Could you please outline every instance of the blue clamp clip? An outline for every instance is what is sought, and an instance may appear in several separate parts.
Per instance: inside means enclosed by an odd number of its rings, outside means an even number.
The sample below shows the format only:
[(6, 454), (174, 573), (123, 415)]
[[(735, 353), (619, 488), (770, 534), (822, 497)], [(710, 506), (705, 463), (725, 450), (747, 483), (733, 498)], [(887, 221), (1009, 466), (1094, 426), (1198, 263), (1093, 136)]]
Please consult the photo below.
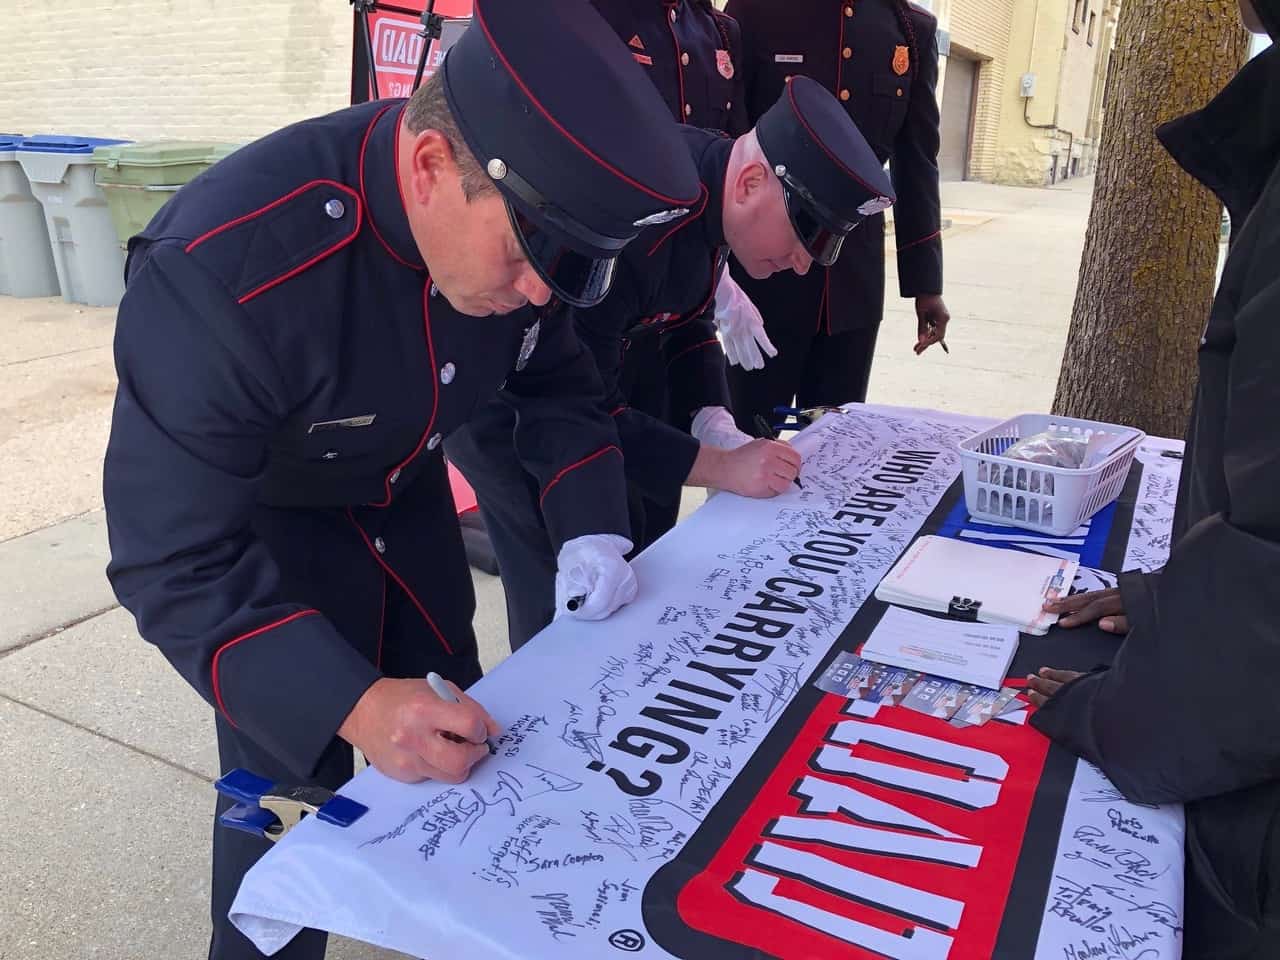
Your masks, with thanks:
[(236, 804), (219, 816), (219, 822), (224, 826), (254, 835), (274, 842), (308, 816), (313, 814), (322, 821), (341, 827), (349, 827), (368, 812), (368, 807), (320, 787), (280, 785), (242, 769), (235, 769), (215, 782), (215, 787), (219, 794), (237, 800)]

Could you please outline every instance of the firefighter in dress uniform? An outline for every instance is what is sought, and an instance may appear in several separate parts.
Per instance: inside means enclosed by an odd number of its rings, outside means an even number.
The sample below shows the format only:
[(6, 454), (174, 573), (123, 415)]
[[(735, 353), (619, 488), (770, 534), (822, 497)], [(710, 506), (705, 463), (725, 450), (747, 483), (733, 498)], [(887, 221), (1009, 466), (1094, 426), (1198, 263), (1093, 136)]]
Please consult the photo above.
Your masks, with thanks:
[[(743, 64), (748, 114), (754, 120), (772, 105), (789, 76), (809, 75), (835, 94), (883, 162), (888, 161), (898, 199), (894, 213), (900, 294), (914, 299), (918, 321), (916, 354), (943, 339), (950, 316), (942, 299), (942, 259), (938, 173), (939, 113), (935, 94), (938, 66), (935, 17), (905, 0), (729, 0), (725, 10), (739, 21), (745, 48)], [(738, 424), (747, 430), (757, 414), (772, 419), (775, 406), (814, 406), (864, 400), (885, 297), (883, 216), (874, 218), (851, 237), (837, 265), (801, 276), (783, 274), (761, 282), (750, 279), (738, 264), (730, 267), (743, 295), (721, 297), (716, 315), (730, 361), (729, 380)], [(765, 362), (762, 351), (776, 358)]]
[[(463, 689), (481, 675), (472, 623), (474, 600), (440, 443), (495, 393), (520, 414), (515, 440), (522, 466), (534, 477), (569, 589), (585, 598), (576, 616), (599, 619), (634, 596), (622, 460), (597, 373), (564, 314), (535, 310), (551, 302), (598, 303), (610, 286), (617, 255), (645, 226), (682, 217), (699, 199), (697, 173), (663, 105), (623, 46), (583, 0), (544, 0), (535, 16), (521, 0), (478, 0), (473, 22), (432, 80), (407, 101), (377, 101), (294, 125), (243, 148), (184, 188), (131, 244), (115, 345), (119, 382), (104, 477), (113, 589), (147, 638), (214, 707), (222, 768), (246, 767), (272, 780), (338, 787), (353, 774), (352, 746), (397, 780), (464, 780), (497, 726), (471, 698), (446, 703), (423, 679), (435, 670)], [(225, 828), (214, 836), (211, 958), (259, 956), (226, 916), (242, 877), (268, 843)], [(276, 956), (316, 959), (324, 954), (324, 934), (307, 930)]]
[[(812, 80), (797, 77), (753, 131), (737, 139), (685, 125), (681, 130), (703, 180), (703, 197), (693, 215), (671, 226), (654, 228), (623, 252), (614, 289), (599, 306), (574, 311), (576, 331), (595, 357), (619, 431), (633, 502), (676, 504), (684, 484), (730, 490), (746, 496), (771, 497), (793, 489), (801, 458), (791, 446), (743, 434), (729, 415), (724, 355), (715, 333), (712, 302), (730, 250), (755, 277), (785, 268), (804, 274), (813, 263), (832, 263), (860, 221), (892, 203), (892, 188), (880, 162), (835, 98)], [(516, 419), (509, 408), (492, 402), (449, 440), (450, 457), (475, 490), (505, 583), (510, 641), (515, 650), (565, 610), (566, 597), (555, 588), (556, 559), (552, 538), (539, 510), (537, 486), (524, 470), (511, 440)], [(692, 435), (630, 405), (619, 380), (628, 342), (643, 335), (659, 341), (667, 358), (671, 407), (692, 422)], [(643, 512), (632, 518), (633, 539), (646, 544), (654, 535)]]
[[(624, 41), (679, 123), (740, 135), (749, 131), (742, 70), (743, 43), (737, 22), (714, 8), (709, 0), (592, 0), (594, 6)], [(687, 431), (690, 426), (690, 412), (681, 410), (668, 382), (667, 366), (671, 359), (653, 330), (629, 339), (621, 374), (621, 388), (631, 407)], [(676, 524), (680, 498), (661, 503), (643, 496), (637, 501), (633, 488), (632, 525), (643, 525), (642, 530), (634, 530), (639, 550)]]

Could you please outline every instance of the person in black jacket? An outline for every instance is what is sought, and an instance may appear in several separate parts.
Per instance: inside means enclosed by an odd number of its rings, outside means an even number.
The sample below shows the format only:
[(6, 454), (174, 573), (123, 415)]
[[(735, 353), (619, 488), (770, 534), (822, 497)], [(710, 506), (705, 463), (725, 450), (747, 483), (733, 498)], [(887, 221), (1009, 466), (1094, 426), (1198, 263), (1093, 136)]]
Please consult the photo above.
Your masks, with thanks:
[[(1046, 668), (1028, 680), (1038, 709), (1031, 722), (1048, 736), (1098, 766), (1126, 797), (1142, 803), (1185, 803), (1187, 823), (1184, 956), (1190, 960), (1273, 960), (1280, 955), (1280, 712), (1275, 703), (1280, 678), (1280, 430), (1275, 426), (1280, 394), (1280, 48), (1272, 47), (1250, 62), (1208, 107), (1160, 127), (1156, 135), (1179, 164), (1224, 201), (1233, 226), (1229, 255), (1200, 346), (1200, 378), (1186, 448), (1169, 561), (1158, 573), (1121, 575), (1119, 589), (1082, 595), (1053, 607), (1066, 627), (1100, 618), (1102, 628), (1125, 634), (1111, 668), (1080, 674)], [(1280, 0), (1239, 0), (1246, 26), (1280, 40)]]
[[(944, 337), (950, 317), (944, 302), (938, 167), (940, 116), (935, 92), (938, 71), (937, 22), (932, 14), (903, 0), (728, 0), (725, 11), (738, 20), (743, 39), (748, 119), (753, 121), (773, 104), (789, 76), (810, 76), (837, 96), (882, 162), (889, 162), (897, 198), (894, 229), (901, 296), (914, 299), (918, 321), (915, 351), (919, 354)], [(729, 379), (738, 424), (747, 431), (758, 414), (771, 419), (776, 405), (807, 407), (865, 400), (885, 296), (883, 217), (879, 215), (852, 236), (837, 264), (802, 276), (780, 275), (760, 282), (731, 262), (732, 279), (741, 287), (722, 289), (717, 297), (717, 320), (730, 362)], [(766, 362), (761, 352), (777, 356)]]

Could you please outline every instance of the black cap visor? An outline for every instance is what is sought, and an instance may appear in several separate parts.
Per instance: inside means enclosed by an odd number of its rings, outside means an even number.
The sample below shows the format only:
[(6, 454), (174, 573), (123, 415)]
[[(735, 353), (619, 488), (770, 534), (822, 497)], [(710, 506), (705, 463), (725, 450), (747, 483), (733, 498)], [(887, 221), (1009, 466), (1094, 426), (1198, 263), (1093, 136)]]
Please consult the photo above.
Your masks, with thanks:
[(786, 173), (781, 176), (785, 205), (793, 228), (807, 251), (816, 263), (828, 267), (834, 264), (838, 258), (844, 239), (860, 221), (851, 222), (835, 214), (822, 204), (800, 183)]
[(583, 253), (567, 245), (562, 238), (520, 211), (508, 198), (506, 205), (511, 223), (521, 247), (533, 268), (548, 285), (558, 299), (575, 307), (590, 307), (598, 304), (605, 298), (612, 284), (617, 255), (604, 257)]
[(575, 307), (589, 307), (600, 303), (608, 293), (613, 279), (617, 256), (631, 238), (608, 237), (590, 229), (547, 200), (513, 170), (505, 169), (501, 178), (496, 181), (505, 201), (511, 223), (521, 247), (533, 267), (559, 299)]

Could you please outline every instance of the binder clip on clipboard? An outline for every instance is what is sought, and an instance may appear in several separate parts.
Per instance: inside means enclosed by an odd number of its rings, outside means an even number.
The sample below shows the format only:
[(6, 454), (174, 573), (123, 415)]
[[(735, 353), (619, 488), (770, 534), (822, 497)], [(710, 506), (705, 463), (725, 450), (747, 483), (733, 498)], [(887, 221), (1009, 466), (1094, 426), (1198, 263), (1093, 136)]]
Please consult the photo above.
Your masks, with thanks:
[(215, 782), (217, 792), (238, 802), (219, 816), (221, 825), (275, 842), (307, 816), (314, 815), (322, 821), (341, 827), (348, 827), (369, 812), (367, 807), (324, 788), (278, 784), (242, 769), (235, 769)]

